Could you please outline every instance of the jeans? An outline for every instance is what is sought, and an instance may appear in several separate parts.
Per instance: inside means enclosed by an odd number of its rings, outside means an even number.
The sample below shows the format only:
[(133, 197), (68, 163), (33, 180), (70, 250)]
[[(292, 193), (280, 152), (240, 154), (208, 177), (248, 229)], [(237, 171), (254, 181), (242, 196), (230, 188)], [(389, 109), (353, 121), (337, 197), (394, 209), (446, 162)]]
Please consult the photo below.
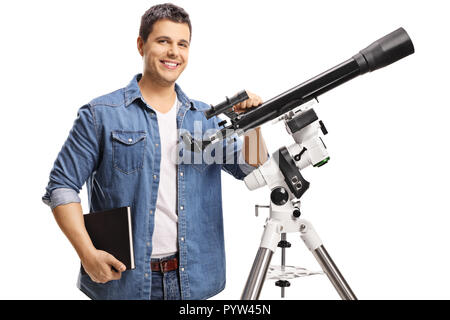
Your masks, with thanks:
[[(152, 279), (151, 296), (151, 300), (180, 300), (181, 298), (178, 270), (174, 270), (168, 272), (156, 271), (152, 271)], [(173, 255), (174, 256), (165, 257), (161, 259), (151, 259), (152, 262), (158, 262), (162, 260), (168, 260), (177, 256)]]

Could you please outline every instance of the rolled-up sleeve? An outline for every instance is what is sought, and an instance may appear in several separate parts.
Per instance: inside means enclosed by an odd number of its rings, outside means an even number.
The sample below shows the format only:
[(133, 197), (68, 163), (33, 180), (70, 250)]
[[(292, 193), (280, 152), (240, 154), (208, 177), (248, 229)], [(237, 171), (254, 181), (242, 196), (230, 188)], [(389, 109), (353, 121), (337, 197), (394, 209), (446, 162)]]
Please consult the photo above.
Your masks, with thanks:
[(46, 188), (46, 192), (42, 198), (43, 202), (48, 205), (52, 209), (59, 205), (75, 202), (80, 202), (79, 193), (82, 187), (94, 170), (98, 162), (99, 152), (99, 147), (98, 138), (96, 132), (96, 123), (93, 108), (89, 104), (80, 108), (76, 119), (67, 139), (57, 157), (50, 173), (49, 182)]
[(45, 195), (42, 199), (45, 204), (49, 205), (52, 210), (56, 207), (60, 205), (71, 203), (80, 203), (81, 199), (79, 198), (78, 194), (75, 190), (67, 188), (57, 188), (52, 191), (49, 200)]

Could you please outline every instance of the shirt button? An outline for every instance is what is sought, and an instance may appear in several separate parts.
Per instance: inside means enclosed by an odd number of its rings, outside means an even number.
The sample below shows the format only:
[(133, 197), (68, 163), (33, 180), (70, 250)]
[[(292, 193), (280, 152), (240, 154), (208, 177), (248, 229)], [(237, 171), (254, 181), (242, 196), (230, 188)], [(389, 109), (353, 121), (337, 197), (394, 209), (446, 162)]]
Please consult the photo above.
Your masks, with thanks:
[(153, 214), (153, 210), (150, 210), (150, 214)]
[(154, 145), (157, 147), (160, 145), (157, 143)]
[(183, 172), (180, 172), (180, 176), (183, 176)]
[(147, 274), (149, 273), (145, 273), (144, 277), (145, 275), (145, 278), (148, 278), (149, 275)]
[(150, 246), (150, 242), (148, 242), (145, 244), (149, 247)]
[(183, 273), (185, 269), (182, 267), (181, 270)]
[(154, 180), (158, 179), (157, 178), (157, 175), (153, 175)]
[(180, 210), (183, 210), (185, 208), (182, 206), (180, 206)]
[(129, 140), (128, 138), (128, 142), (132, 143), (130, 142), (134, 141), (130, 138)]
[(181, 241), (184, 241), (184, 237), (181, 237)]

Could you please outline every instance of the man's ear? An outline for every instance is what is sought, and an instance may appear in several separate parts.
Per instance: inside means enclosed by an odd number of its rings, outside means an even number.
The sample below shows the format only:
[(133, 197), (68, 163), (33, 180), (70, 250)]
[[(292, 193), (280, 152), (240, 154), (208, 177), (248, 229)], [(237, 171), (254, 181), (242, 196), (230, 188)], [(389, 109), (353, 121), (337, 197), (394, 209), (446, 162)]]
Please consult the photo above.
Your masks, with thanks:
[(141, 37), (142, 36), (138, 36), (137, 41), (137, 47), (139, 52), (141, 56), (142, 58), (144, 54), (143, 48), (144, 44), (144, 43)]

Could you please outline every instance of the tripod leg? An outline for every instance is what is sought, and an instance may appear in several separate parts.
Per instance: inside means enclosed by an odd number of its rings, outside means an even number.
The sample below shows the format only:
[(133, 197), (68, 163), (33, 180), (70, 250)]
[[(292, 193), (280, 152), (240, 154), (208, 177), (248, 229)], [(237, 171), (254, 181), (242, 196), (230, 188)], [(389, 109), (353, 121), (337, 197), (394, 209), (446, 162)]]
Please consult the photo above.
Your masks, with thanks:
[(244, 289), (240, 300), (258, 300), (263, 286), (273, 253), (270, 249), (260, 247), (258, 251), (251, 270)]
[(344, 300), (358, 300), (354, 294), (344, 278), (331, 258), (326, 250), (317, 234), (311, 224), (307, 220), (302, 220), (300, 227), (301, 237), (304, 242), (319, 263), (340, 296)]
[(314, 256), (321, 266), (324, 271), (327, 275), (330, 280), (340, 296), (344, 300), (358, 300), (354, 294), (344, 278), (336, 266), (326, 250), (323, 245), (318, 248), (312, 252)]
[(269, 220), (265, 227), (260, 247), (258, 251), (248, 278), (241, 297), (241, 300), (258, 300), (264, 283), (271, 260), (280, 239), (279, 225)]

